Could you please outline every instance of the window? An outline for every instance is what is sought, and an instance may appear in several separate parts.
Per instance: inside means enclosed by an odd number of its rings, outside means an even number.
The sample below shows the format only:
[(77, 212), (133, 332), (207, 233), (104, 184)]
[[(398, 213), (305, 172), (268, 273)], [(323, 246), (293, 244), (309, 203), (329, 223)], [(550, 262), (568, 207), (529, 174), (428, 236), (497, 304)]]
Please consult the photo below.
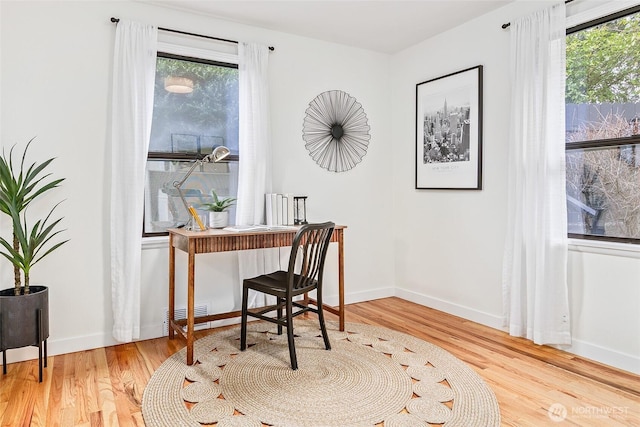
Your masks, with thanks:
[[(213, 189), (220, 198), (236, 197), (239, 155), (238, 150), (238, 65), (163, 53), (158, 53), (153, 118), (146, 174), (143, 236), (162, 235), (167, 234), (166, 229), (185, 224), (190, 217), (174, 186), (174, 182), (181, 180), (196, 160), (210, 154), (216, 145), (223, 145), (230, 149), (231, 155), (223, 162), (204, 164), (196, 169), (182, 187), (187, 202), (195, 207), (212, 201), (211, 193)], [(234, 217), (233, 206), (230, 210), (230, 218)]]
[(568, 225), (569, 237), (640, 243), (640, 7), (636, 7), (567, 30), (566, 123), (566, 157)]

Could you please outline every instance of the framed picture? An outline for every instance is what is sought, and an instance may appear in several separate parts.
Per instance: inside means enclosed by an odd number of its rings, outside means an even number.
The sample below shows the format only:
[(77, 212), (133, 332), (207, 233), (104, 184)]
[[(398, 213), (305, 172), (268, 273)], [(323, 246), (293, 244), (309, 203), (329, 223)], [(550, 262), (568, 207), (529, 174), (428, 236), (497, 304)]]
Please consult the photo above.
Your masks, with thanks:
[(416, 189), (467, 189), (478, 190), (482, 188), (482, 65), (474, 67), (416, 84)]
[(200, 144), (198, 135), (184, 134), (177, 134), (171, 133), (171, 143), (172, 153), (200, 153)]

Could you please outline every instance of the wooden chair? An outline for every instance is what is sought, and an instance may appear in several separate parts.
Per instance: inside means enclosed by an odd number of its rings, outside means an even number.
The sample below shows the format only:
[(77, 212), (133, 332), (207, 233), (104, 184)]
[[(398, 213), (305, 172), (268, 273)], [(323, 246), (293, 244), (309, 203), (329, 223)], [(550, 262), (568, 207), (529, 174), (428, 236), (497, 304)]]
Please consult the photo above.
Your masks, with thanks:
[[(332, 221), (318, 224), (305, 224), (298, 231), (294, 237), (287, 271), (278, 271), (243, 280), (242, 320), (241, 325), (241, 351), (246, 350), (247, 316), (255, 317), (278, 325), (278, 335), (282, 334), (283, 325), (287, 330), (289, 350), (292, 370), (297, 370), (297, 362), (294, 339), (293, 318), (309, 311), (317, 313), (326, 350), (330, 350), (330, 344), (325, 325), (322, 304), (322, 294), (323, 272), (328, 247), (335, 225)], [(265, 308), (249, 311), (247, 307), (249, 289), (276, 296), (276, 304)], [(316, 289), (317, 308), (294, 301), (294, 297), (308, 293)], [(265, 316), (276, 310), (276, 317)], [(296, 265), (301, 266), (296, 273)], [(299, 309), (294, 312), (293, 307)]]

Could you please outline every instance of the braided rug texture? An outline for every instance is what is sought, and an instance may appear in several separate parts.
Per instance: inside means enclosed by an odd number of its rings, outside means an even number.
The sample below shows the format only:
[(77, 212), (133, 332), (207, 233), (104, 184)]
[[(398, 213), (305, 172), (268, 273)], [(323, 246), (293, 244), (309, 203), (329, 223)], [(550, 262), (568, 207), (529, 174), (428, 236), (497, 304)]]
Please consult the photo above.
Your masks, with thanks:
[(195, 427), (213, 425), (217, 427), (270, 425), (280, 427), (346, 427), (355, 426), (414, 427), (435, 425), (449, 427), (488, 427), (500, 425), (500, 413), (496, 397), (484, 381), (467, 365), (439, 347), (406, 334), (375, 326), (347, 323), (344, 332), (339, 332), (337, 322), (327, 322), (331, 347), (330, 351), (325, 350), (317, 320), (296, 320), (294, 331), (299, 370), (291, 371), (286, 335), (277, 335), (274, 325), (263, 322), (251, 322), (248, 326), (248, 350), (239, 352), (239, 327), (222, 331), (197, 340), (194, 347), (195, 365), (186, 366), (186, 348), (166, 360), (153, 375), (145, 388), (142, 404), (142, 412), (146, 426)]

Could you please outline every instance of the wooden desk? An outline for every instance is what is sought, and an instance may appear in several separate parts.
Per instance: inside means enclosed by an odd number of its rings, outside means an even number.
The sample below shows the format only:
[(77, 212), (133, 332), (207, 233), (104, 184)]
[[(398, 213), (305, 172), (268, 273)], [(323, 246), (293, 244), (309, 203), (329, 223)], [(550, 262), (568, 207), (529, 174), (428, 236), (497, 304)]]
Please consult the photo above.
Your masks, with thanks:
[[(173, 339), (176, 331), (187, 340), (187, 365), (193, 365), (194, 324), (241, 316), (241, 310), (230, 312), (194, 317), (195, 271), (195, 254), (291, 246), (295, 234), (297, 230), (249, 231), (236, 232), (214, 229), (203, 231), (188, 231), (184, 229), (169, 229), (169, 338)], [(175, 249), (186, 252), (188, 256), (187, 301), (187, 319), (175, 320)], [(338, 242), (338, 279), (339, 305), (337, 309), (331, 306), (323, 305), (324, 309), (339, 316), (340, 331), (344, 331), (344, 264), (343, 231), (346, 227), (336, 225), (330, 242)], [(309, 303), (316, 304), (315, 300), (309, 299)], [(186, 331), (182, 328), (186, 325)]]

